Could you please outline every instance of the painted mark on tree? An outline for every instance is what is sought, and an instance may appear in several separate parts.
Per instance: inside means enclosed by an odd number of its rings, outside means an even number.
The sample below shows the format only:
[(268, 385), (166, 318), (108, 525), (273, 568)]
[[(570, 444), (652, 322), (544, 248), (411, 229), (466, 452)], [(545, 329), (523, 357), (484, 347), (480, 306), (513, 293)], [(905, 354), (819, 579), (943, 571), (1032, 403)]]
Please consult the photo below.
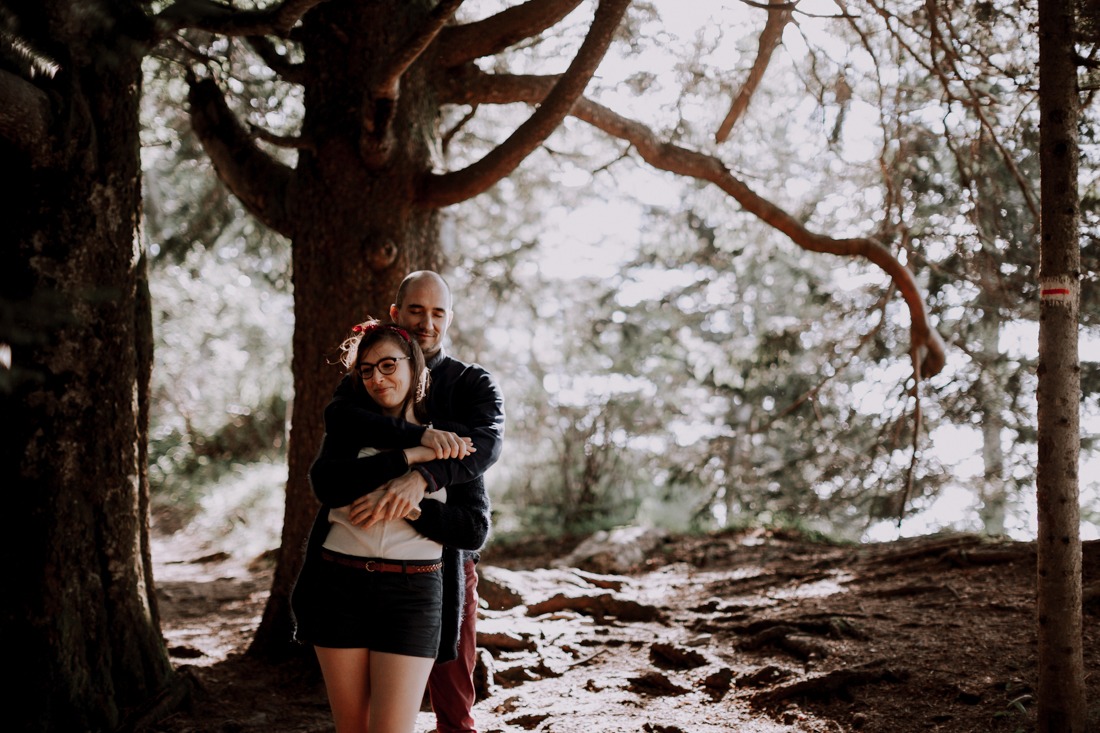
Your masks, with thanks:
[(1040, 304), (1069, 307), (1077, 305), (1079, 293), (1079, 280), (1075, 277), (1070, 275), (1040, 278)]

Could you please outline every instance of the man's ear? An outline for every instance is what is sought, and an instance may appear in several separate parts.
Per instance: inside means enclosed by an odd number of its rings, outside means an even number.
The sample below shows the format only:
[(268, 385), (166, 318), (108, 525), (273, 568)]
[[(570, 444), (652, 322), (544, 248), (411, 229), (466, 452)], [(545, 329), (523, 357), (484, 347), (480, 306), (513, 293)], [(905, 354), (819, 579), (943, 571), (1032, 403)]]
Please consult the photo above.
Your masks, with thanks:
[(397, 323), (397, 315), (399, 311), (397, 305), (392, 303), (389, 309), (389, 314), (391, 321)]

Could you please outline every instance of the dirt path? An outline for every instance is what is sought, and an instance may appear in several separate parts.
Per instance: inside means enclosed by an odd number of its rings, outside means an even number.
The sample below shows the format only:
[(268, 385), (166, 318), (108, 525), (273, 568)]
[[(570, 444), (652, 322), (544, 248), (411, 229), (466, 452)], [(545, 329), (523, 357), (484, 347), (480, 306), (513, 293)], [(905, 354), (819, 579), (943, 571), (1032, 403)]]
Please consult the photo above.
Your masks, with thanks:
[[(611, 573), (594, 561), (584, 568), (552, 566), (551, 557), (487, 551), (483, 564), (479, 643), (485, 696), (475, 710), (481, 731), (706, 733), (728, 731), (1016, 732), (1034, 730), (1035, 648), (1033, 614), (1034, 554), (1030, 544), (985, 542), (971, 536), (933, 537), (872, 546), (835, 547), (763, 533), (666, 540), (629, 573)], [(198, 691), (190, 708), (149, 729), (169, 733), (197, 731), (331, 731), (321, 680), (300, 665), (265, 667), (241, 656), (263, 608), (270, 569), (244, 567), (225, 557), (188, 558), (184, 541), (161, 540), (156, 544), (158, 589), (165, 635), (178, 668), (195, 680)], [(1085, 606), (1086, 670), (1097, 670), (1100, 659), (1093, 606)], [(1100, 548), (1089, 542), (1085, 552), (1085, 583), (1100, 581)], [(1094, 674), (1089, 680), (1089, 700), (1097, 700), (1100, 683)], [(424, 712), (417, 730), (433, 730), (433, 717)]]

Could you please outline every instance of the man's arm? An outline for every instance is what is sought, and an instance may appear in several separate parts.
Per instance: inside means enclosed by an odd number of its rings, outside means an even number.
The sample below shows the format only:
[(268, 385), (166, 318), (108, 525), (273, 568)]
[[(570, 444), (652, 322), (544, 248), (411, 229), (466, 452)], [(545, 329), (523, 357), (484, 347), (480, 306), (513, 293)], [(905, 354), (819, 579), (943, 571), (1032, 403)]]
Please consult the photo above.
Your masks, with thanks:
[(502, 446), (505, 420), (503, 395), (494, 379), (487, 371), (476, 365), (461, 365), (462, 373), (446, 385), (448, 414), (441, 418), (460, 423), (468, 428), (468, 432), (458, 431), (472, 439), (476, 451), (460, 460), (433, 461), (414, 467), (428, 482), (428, 490), (468, 482), (483, 475), (486, 470), (498, 460)]
[(430, 539), (455, 549), (475, 551), (481, 549), (488, 537), (490, 525), (490, 504), (483, 479), (479, 477), (473, 481), (448, 487), (446, 503), (429, 499), (420, 503), (421, 517), (415, 520), (410, 520), (410, 524), (419, 532)]

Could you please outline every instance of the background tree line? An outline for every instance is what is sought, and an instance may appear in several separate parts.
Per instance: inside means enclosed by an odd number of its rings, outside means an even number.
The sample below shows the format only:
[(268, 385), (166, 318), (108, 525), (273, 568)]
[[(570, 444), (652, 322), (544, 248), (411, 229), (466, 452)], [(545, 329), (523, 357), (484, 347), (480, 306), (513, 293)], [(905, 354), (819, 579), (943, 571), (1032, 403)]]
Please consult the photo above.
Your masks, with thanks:
[[(7, 249), (3, 299), (20, 313), (3, 337), (13, 356), (4, 374), (22, 433), (7, 446), (6, 466), (20, 477), (36, 563), (25, 566), (27, 587), (52, 574), (70, 552), (120, 559), (127, 572), (76, 591), (63, 585), (13, 605), (8, 618), (59, 611), (74, 636), (47, 641), (58, 653), (31, 682), (61, 675), (81, 633), (109, 637), (132, 622), (111, 594), (152, 584), (144, 517), (149, 488), (159, 521), (181, 523), (234, 485), (245, 498), (221, 513), (248, 525), (284, 479), (288, 490), (282, 545), (293, 549), (310, 513), (304, 473), (319, 440), (319, 410), (337, 377), (325, 358), (351, 321), (383, 311), (401, 274), (417, 266), (442, 269), (456, 290), (455, 352), (498, 373), (509, 399), (509, 450), (493, 478), (498, 534), (577, 531), (636, 520), (701, 530), (752, 522), (788, 522), (849, 539), (929, 506), (943, 487), (962, 484), (976, 499), (959, 528), (1023, 529), (1035, 482), (1034, 357), (1006, 345), (1021, 324), (1037, 321), (1038, 124), (1036, 50), (1034, 8), (1008, 3), (724, 4), (700, 25), (678, 30), (659, 4), (538, 0), (522, 3), (292, 1), (277, 3), (69, 3), (5, 3), (4, 84), (4, 158), (29, 181), (8, 200), (14, 247)], [(109, 727), (169, 677), (163, 651), (139, 638), (85, 659), (109, 704), (91, 713), (74, 703), (71, 718)], [(1095, 186), (1082, 182), (1082, 322), (1095, 326)], [(285, 639), (285, 592), (297, 566), (286, 552), (264, 625), (269, 652)], [(980, 436), (981, 468), (951, 466), (931, 448), (966, 431)], [(1096, 411), (1097, 369), (1085, 364), (1085, 416)], [(1094, 149), (1087, 97), (1081, 127), (1085, 172)], [(66, 515), (74, 480), (94, 488)], [(104, 448), (126, 446), (109, 461), (86, 447), (89, 434)], [(139, 202), (144, 206), (144, 238), (134, 242)], [(73, 689), (60, 699), (87, 700), (89, 691)], [(43, 700), (63, 720), (69, 705)], [(155, 629), (155, 599), (144, 599)]]

